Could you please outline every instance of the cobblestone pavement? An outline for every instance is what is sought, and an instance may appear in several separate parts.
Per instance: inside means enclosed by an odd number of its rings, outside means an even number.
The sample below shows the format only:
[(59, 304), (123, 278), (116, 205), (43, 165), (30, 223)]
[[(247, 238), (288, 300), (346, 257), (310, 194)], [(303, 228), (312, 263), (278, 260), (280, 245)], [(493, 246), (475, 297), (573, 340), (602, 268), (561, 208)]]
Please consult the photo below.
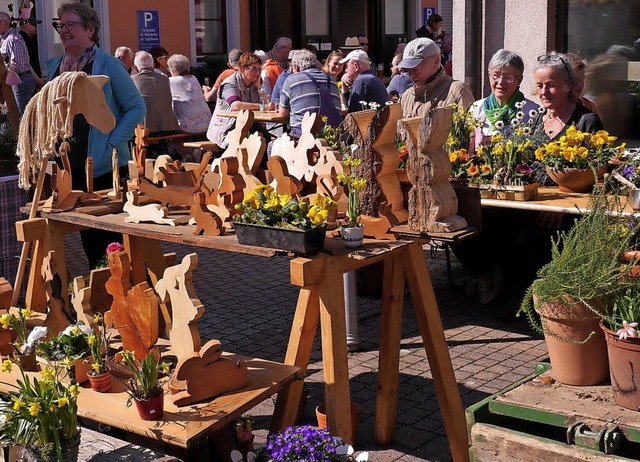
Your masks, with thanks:
[[(288, 258), (280, 257), (272, 259), (192, 247), (163, 244), (164, 251), (175, 251), (180, 259), (188, 252), (198, 252), (199, 262), (194, 277), (196, 291), (206, 310), (198, 324), (203, 343), (212, 338), (218, 338), (226, 351), (276, 361), (283, 361), (297, 297), (297, 289), (289, 283)], [(358, 321), (362, 342), (360, 351), (349, 354), (350, 386), (353, 400), (361, 405), (361, 419), (355, 447), (357, 451), (369, 451), (371, 462), (403, 461), (449, 461), (451, 457), (428, 362), (407, 289), (404, 304), (396, 439), (391, 445), (379, 446), (373, 442), (380, 313), (380, 298), (358, 296)], [(533, 333), (525, 320), (514, 318), (516, 299), (500, 307), (483, 306), (466, 294), (464, 290), (452, 291), (448, 285), (443, 251), (439, 250), (433, 255), (425, 251), (463, 404), (465, 408), (532, 373), (537, 362), (548, 358), (542, 337)], [(323, 399), (323, 382), (319, 334), (315, 342), (308, 373), (309, 397), (301, 423), (315, 423), (315, 408)], [(273, 409), (273, 400), (267, 400), (249, 412), (255, 421), (256, 444), (264, 443)], [(71, 275), (86, 274), (87, 270), (77, 235), (68, 235), (67, 240)], [(454, 261), (454, 276), (461, 277), (461, 268)]]

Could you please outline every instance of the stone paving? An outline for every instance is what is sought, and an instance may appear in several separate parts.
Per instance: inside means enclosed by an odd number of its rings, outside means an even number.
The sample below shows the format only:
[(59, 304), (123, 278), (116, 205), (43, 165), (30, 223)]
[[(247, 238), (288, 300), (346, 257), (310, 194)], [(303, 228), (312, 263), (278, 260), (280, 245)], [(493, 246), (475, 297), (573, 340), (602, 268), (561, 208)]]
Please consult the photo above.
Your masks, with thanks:
[[(175, 251), (180, 259), (187, 252), (196, 251), (200, 259), (194, 277), (196, 292), (206, 309), (198, 325), (203, 343), (212, 338), (218, 338), (226, 351), (277, 361), (283, 360), (288, 340), (290, 325), (297, 299), (297, 289), (289, 283), (288, 258), (280, 257), (270, 259), (213, 250), (163, 244), (164, 251)], [(380, 298), (358, 296), (359, 331), (362, 341), (360, 351), (348, 354), (352, 399), (361, 406), (360, 425), (355, 446), (357, 451), (369, 451), (371, 462), (451, 461), (448, 442), (440, 414), (429, 366), (407, 290), (404, 304), (396, 439), (391, 445), (379, 446), (373, 442), (380, 313)], [(447, 282), (443, 250), (430, 252), (426, 248), (425, 253), (440, 310), (451, 357), (464, 407), (471, 405), (532, 373), (536, 364), (548, 357), (542, 337), (533, 333), (525, 320), (505, 315), (505, 307), (482, 306), (463, 291), (452, 291)], [(319, 334), (317, 336), (308, 370), (309, 393), (307, 405), (301, 423), (316, 423), (314, 408), (323, 400), (323, 382)], [(256, 444), (264, 443), (273, 409), (273, 400), (267, 400), (249, 412), (255, 422)], [(72, 255), (70, 273), (74, 275), (87, 272), (77, 234), (67, 237), (67, 247)], [(454, 275), (459, 277), (463, 272), (454, 261)]]

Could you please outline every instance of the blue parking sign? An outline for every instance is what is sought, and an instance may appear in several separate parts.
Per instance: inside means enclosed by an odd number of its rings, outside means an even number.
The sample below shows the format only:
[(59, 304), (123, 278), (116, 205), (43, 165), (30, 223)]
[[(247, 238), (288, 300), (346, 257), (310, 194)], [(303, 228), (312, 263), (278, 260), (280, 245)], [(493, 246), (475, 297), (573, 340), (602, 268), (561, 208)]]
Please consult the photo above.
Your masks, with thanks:
[(159, 15), (158, 10), (138, 10), (137, 13), (138, 33), (139, 39), (139, 49), (147, 51), (153, 47), (160, 46)]
[(424, 7), (423, 10), (423, 24), (426, 25), (430, 16), (436, 13), (436, 8), (430, 7)]

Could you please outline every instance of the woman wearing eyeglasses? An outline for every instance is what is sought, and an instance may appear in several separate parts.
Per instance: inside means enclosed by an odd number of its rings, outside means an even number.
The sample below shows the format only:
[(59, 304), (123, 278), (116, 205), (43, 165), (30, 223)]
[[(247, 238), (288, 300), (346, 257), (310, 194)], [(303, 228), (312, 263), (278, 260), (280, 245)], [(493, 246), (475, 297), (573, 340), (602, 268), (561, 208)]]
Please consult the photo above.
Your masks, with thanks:
[(222, 82), (217, 91), (216, 105), (207, 132), (207, 138), (222, 148), (226, 148), (228, 144), (225, 139), (227, 134), (234, 128), (236, 119), (231, 117), (219, 117), (218, 113), (245, 110), (260, 111), (260, 98), (258, 84), (262, 67), (262, 63), (259, 57), (252, 53), (243, 53), (240, 58), (237, 71)]
[(534, 74), (538, 96), (545, 111), (538, 115), (533, 124), (534, 134), (540, 135), (545, 142), (558, 139), (564, 134), (569, 126), (574, 125), (581, 131), (588, 132), (594, 132), (604, 128), (599, 117), (580, 103), (573, 91), (576, 80), (570, 64), (561, 54), (551, 53), (537, 57), (538, 62)]
[[(60, 22), (55, 24), (66, 53), (47, 62), (48, 80), (51, 81), (63, 72), (72, 71), (83, 71), (90, 75), (105, 75), (110, 78), (103, 88), (105, 99), (116, 120), (116, 127), (109, 133), (105, 134), (90, 126), (82, 115), (76, 115), (73, 121), (73, 137), (69, 139), (70, 147), (68, 155), (71, 166), (73, 189), (86, 191), (85, 161), (89, 152), (93, 160), (94, 190), (112, 188), (112, 150), (117, 148), (123, 179), (127, 176), (127, 162), (131, 158), (128, 143), (133, 136), (135, 128), (145, 118), (146, 106), (140, 94), (120, 60), (107, 54), (99, 46), (100, 19), (94, 9), (80, 2), (69, 2), (61, 5), (57, 11)], [(100, 259), (109, 243), (122, 238), (117, 235), (100, 230), (87, 230), (81, 232), (82, 241), (92, 269)]]
[(508, 50), (500, 49), (491, 58), (488, 68), (489, 81), (492, 92), (488, 97), (475, 102), (471, 109), (475, 117), (481, 125), (475, 129), (473, 147), (476, 148), (497, 132), (510, 129), (512, 120), (517, 120), (525, 123), (539, 106), (525, 97), (519, 88), (523, 78), (524, 66), (522, 58), (517, 54)]

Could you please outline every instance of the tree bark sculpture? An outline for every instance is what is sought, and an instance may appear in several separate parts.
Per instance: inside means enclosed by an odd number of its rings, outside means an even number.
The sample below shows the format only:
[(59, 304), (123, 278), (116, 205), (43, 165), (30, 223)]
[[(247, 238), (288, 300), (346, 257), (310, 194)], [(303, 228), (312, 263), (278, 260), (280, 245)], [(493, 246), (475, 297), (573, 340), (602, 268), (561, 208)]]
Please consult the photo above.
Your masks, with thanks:
[(418, 117), (402, 119), (397, 123), (397, 130), (408, 151), (407, 174), (412, 186), (408, 196), (409, 226), (412, 230), (422, 233), (437, 232), (452, 232), (467, 226), (466, 220), (457, 214), (458, 205), (456, 193), (448, 180), (451, 170), (451, 164), (443, 147), (451, 128), (453, 109), (449, 107), (431, 109), (424, 118)]

